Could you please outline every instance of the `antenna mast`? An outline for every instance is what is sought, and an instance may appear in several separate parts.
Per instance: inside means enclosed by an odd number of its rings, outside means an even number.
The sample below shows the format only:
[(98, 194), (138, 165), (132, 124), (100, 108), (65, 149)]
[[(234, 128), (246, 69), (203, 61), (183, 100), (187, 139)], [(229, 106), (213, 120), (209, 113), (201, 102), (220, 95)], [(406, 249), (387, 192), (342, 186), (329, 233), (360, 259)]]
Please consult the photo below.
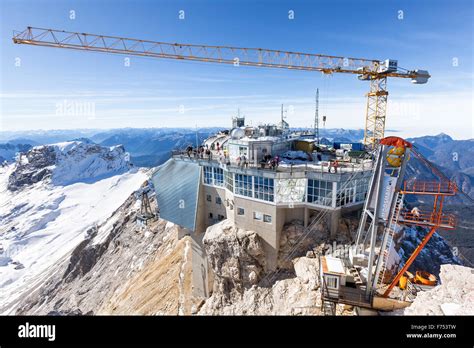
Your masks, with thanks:
[(199, 146), (198, 133), (197, 123), (195, 126), (195, 130), (196, 144), (196, 148), (200, 147)]
[(281, 104), (281, 122), (283, 128), (284, 114), (284, 104)]

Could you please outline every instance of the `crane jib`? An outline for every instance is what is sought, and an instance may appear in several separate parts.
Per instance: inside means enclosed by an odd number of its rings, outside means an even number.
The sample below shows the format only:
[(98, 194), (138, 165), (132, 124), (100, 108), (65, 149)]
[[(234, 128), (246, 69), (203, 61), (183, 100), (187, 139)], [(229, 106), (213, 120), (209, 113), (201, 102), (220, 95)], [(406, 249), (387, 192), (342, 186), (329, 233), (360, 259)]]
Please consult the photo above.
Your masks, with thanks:
[(425, 84), (431, 76), (424, 70), (400, 70), (396, 60), (379, 60), (317, 54), (276, 50), (270, 49), (171, 43), (104, 35), (92, 34), (40, 28), (28, 27), (21, 32), (14, 34), (13, 39), (14, 44), (26, 44), (30, 45), (130, 55), (157, 58), (195, 61), (225, 64), (236, 66), (249, 66), (269, 68), (280, 68), (289, 70), (316, 71), (326, 74), (341, 73), (356, 74), (360, 80), (370, 81), (370, 90), (367, 94), (366, 121), (364, 140), (365, 145), (372, 146), (384, 138), (387, 98), (388, 92), (386, 88), (387, 77), (408, 78), (415, 84)]

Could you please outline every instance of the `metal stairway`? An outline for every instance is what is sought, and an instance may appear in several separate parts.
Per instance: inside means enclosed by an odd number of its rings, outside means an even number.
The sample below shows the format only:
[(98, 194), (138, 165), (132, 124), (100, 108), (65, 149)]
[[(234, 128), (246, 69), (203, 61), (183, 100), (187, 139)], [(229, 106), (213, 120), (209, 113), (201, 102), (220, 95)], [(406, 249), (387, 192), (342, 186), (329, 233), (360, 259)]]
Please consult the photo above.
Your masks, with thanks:
[(321, 300), (321, 311), (324, 316), (335, 316), (336, 314), (336, 303), (334, 302), (328, 301), (323, 298)]
[(375, 289), (380, 288), (383, 284), (383, 280), (384, 280), (388, 257), (390, 252), (396, 227), (398, 224), (398, 222), (403, 205), (404, 194), (397, 191), (395, 199), (395, 204), (393, 210), (391, 214), (390, 220), (385, 230), (383, 243), (382, 243), (379, 255), (381, 258), (381, 265), (376, 265), (379, 270), (376, 286)]
[(354, 280), (355, 283), (357, 287), (359, 287), (363, 285), (363, 282), (360, 276), (359, 271), (361, 267), (356, 266), (349, 269), (350, 274), (353, 276)]

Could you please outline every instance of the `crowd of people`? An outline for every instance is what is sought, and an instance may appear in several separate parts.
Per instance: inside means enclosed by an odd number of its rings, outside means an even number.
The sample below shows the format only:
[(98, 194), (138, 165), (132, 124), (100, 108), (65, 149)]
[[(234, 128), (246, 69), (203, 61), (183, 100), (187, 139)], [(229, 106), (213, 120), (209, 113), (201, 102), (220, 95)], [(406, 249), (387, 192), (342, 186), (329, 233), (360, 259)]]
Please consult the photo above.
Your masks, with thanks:
[(188, 145), (185, 151), (188, 157), (191, 158), (191, 157), (204, 159), (205, 158), (209, 159), (210, 161), (212, 158), (212, 152), (209, 148), (207, 144), (206, 146), (201, 145), (195, 149), (192, 145)]
[[(186, 147), (185, 151), (186, 155), (190, 158), (195, 158), (212, 160), (213, 156), (217, 156), (217, 159), (222, 163), (229, 165), (231, 164), (228, 153), (228, 150), (223, 148), (218, 142), (210, 145), (201, 145), (196, 148), (190, 144)], [(261, 168), (270, 168), (276, 170), (279, 165), (281, 160), (278, 155), (273, 157), (269, 154), (265, 153), (262, 158), (260, 162)], [(244, 168), (248, 168), (250, 163), (248, 158), (246, 154), (242, 153), (239, 157), (236, 158), (236, 163), (238, 167)]]

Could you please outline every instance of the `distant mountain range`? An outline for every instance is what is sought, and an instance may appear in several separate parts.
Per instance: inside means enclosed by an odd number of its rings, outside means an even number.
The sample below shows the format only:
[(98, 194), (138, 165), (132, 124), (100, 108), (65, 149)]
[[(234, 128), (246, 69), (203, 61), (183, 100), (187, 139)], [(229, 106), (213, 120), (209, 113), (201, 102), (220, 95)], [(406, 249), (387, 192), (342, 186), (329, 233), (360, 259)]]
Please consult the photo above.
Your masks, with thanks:
[[(150, 128), (146, 129), (132, 128), (105, 130), (62, 130), (11, 132), (0, 132), (0, 156), (7, 160), (11, 161), (12, 152), (26, 151), (31, 146), (41, 145), (87, 138), (97, 144), (106, 146), (123, 145), (131, 155), (132, 161), (137, 166), (153, 167), (162, 163), (167, 159), (171, 150), (184, 147), (190, 144), (196, 145), (196, 134), (199, 142), (222, 128), (211, 127), (198, 129), (182, 128)], [(419, 152), (441, 169), (449, 176), (453, 176), (466, 192), (471, 193), (474, 187), (472, 179), (474, 175), (474, 139), (466, 140), (454, 140), (448, 135), (442, 133), (436, 136), (426, 136), (406, 139), (415, 145)], [(357, 130), (337, 128), (339, 129), (320, 129), (320, 136), (327, 142), (357, 142), (363, 139), (364, 133), (362, 129)], [(415, 163), (412, 174), (425, 175), (429, 176), (428, 172)]]
[(4, 144), (0, 144), (0, 164), (4, 162), (5, 161), (9, 162), (13, 162), (17, 153), (24, 152), (28, 151), (32, 146), (32, 144), (28, 143), (9, 142), (9, 143)]
[[(17, 133), (11, 139), (2, 134), (6, 143), (0, 145), (6, 160), (10, 162), (17, 156), (17, 164), (0, 167), (0, 248), (0, 305), (0, 312), (4, 312), (23, 295), (31, 292), (31, 285), (39, 284), (51, 274), (58, 272), (59, 260), (90, 236), (88, 231), (98, 231), (92, 246), (81, 258), (89, 268), (89, 261), (101, 252), (95, 241), (107, 237), (102, 232), (116, 231), (116, 219), (107, 220), (122, 204), (133, 191), (138, 190), (147, 177), (146, 170), (131, 167), (126, 151), (131, 154), (130, 162), (138, 166), (155, 166), (166, 161), (173, 149), (196, 143), (196, 134), (199, 142), (219, 130), (213, 127), (196, 131), (192, 129), (124, 129), (92, 132), (78, 131), (52, 131), (50, 138), (47, 132)], [(473, 195), (474, 161), (474, 140), (455, 140), (444, 134), (409, 139), (419, 151), (449, 177), (455, 179), (464, 192)], [(459, 224), (456, 230), (440, 230), (439, 234), (449, 243), (441, 242), (439, 236), (434, 237), (427, 248), (434, 252), (422, 253), (419, 260), (427, 271), (436, 271), (423, 265), (449, 262), (442, 255), (455, 256), (472, 267), (474, 260), (474, 221), (473, 206), (449, 197), (444, 211), (455, 213)], [(363, 131), (338, 129), (322, 131), (320, 135), (331, 141), (356, 141), (361, 139)], [(430, 170), (412, 156), (408, 170), (409, 177), (432, 178)], [(404, 253), (410, 253), (424, 235), (421, 231), (412, 229), (403, 246)], [(422, 208), (431, 209), (431, 203), (427, 200), (409, 202)], [(139, 207), (134, 201), (129, 212), (120, 212), (124, 220), (129, 218), (131, 210), (136, 211)], [(144, 236), (137, 234), (133, 229), (132, 238), (143, 240)], [(54, 143), (53, 139), (59, 139), (62, 143), (46, 146), (39, 145)], [(19, 159), (18, 152), (27, 153)]]
[(189, 129), (183, 128), (155, 128), (145, 129), (125, 128), (127, 129), (99, 130), (63, 130), (41, 131), (9, 132), (0, 132), (0, 164), (5, 160), (12, 162), (17, 152), (24, 152), (33, 146), (76, 140), (84, 141), (89, 140), (99, 145), (108, 146), (123, 145), (127, 151), (131, 156), (131, 161), (135, 166), (144, 167), (153, 167), (164, 163), (169, 157), (171, 150), (179, 148), (185, 148), (188, 144), (196, 145), (196, 137), (199, 143), (222, 128)]
[(474, 194), (474, 187), (472, 178), (474, 177), (474, 139), (464, 140), (454, 140), (449, 136), (443, 133), (437, 136), (426, 136), (417, 138), (409, 139), (414, 145), (418, 151), (439, 168), (445, 174), (457, 181), (458, 185), (462, 188), (465, 193)]

